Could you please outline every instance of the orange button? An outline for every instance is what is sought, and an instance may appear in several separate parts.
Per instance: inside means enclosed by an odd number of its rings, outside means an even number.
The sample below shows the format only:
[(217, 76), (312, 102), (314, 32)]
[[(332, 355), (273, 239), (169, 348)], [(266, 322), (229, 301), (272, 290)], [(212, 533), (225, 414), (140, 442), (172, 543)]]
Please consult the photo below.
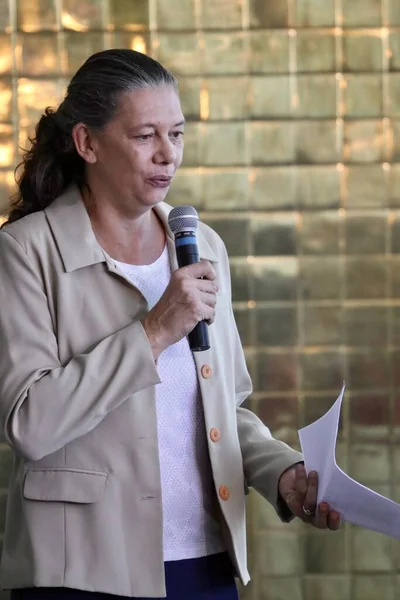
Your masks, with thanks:
[(221, 436), (220, 432), (218, 428), (212, 428), (210, 432), (210, 437), (213, 442), (217, 442), (219, 441)]
[(228, 487), (224, 485), (221, 485), (219, 489), (219, 495), (221, 499), (225, 501), (229, 499), (230, 495), (230, 492)]
[(210, 365), (203, 365), (201, 369), (201, 373), (202, 377), (206, 379), (211, 378), (212, 374), (212, 369)]

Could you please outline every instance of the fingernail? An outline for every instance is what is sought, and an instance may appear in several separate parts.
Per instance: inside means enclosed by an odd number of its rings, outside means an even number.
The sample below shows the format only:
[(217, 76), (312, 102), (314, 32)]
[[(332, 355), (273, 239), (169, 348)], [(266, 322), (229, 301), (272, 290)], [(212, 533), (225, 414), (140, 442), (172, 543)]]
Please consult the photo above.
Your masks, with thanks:
[(323, 512), (327, 512), (328, 508), (328, 505), (325, 503), (321, 503), (320, 506), (320, 511)]

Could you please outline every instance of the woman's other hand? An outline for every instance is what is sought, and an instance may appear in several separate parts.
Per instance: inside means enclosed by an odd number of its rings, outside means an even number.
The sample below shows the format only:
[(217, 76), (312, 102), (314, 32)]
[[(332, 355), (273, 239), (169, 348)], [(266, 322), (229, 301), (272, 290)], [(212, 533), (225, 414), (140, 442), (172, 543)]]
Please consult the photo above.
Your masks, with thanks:
[(336, 530), (340, 528), (340, 515), (336, 510), (331, 510), (329, 506), (325, 501), (317, 505), (318, 475), (314, 470), (307, 475), (305, 468), (302, 464), (298, 464), (285, 471), (281, 476), (279, 482), (279, 492), (282, 498), (286, 503), (293, 514), (305, 522), (321, 529), (327, 529)]

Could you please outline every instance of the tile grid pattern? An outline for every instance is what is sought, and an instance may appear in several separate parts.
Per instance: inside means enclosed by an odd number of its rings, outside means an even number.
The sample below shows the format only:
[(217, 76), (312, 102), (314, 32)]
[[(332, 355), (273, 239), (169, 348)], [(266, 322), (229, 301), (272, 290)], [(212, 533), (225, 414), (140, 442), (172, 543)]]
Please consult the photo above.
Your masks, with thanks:
[[(20, 151), (44, 107), (59, 102), (69, 77), (90, 53), (104, 48), (124, 46), (151, 53), (179, 76), (183, 106), (188, 121), (185, 162), (170, 194), (170, 202), (193, 204), (225, 240), (231, 259), (235, 313), (256, 389), (249, 404), (281, 439), (297, 444), (296, 428), (318, 417), (330, 406), (345, 378), (348, 386), (338, 446), (338, 462), (352, 477), (399, 501), (398, 443), (400, 432), (400, 237), (400, 3), (396, 0), (173, 0), (0, 0), (0, 213), (13, 189), (13, 169), (20, 157)], [(351, 600), (396, 597), (400, 564), (399, 544), (376, 534), (346, 526), (339, 534), (331, 535), (302, 528), (301, 524), (280, 525), (266, 504), (254, 493), (250, 494), (249, 544), (253, 582), (241, 595), (250, 600)], [(4, 500), (10, 457), (4, 446), (0, 447), (0, 499)]]

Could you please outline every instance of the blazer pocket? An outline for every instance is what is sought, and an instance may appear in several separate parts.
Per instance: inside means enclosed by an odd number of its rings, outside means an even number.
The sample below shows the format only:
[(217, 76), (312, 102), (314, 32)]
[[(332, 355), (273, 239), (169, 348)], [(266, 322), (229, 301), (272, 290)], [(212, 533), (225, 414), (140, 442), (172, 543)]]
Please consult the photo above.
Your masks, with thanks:
[(27, 469), (24, 483), (23, 494), (26, 499), (42, 501), (67, 502), (87, 504), (99, 501), (104, 491), (108, 475), (104, 472), (82, 470), (80, 469), (58, 468), (48, 468), (44, 469)]

